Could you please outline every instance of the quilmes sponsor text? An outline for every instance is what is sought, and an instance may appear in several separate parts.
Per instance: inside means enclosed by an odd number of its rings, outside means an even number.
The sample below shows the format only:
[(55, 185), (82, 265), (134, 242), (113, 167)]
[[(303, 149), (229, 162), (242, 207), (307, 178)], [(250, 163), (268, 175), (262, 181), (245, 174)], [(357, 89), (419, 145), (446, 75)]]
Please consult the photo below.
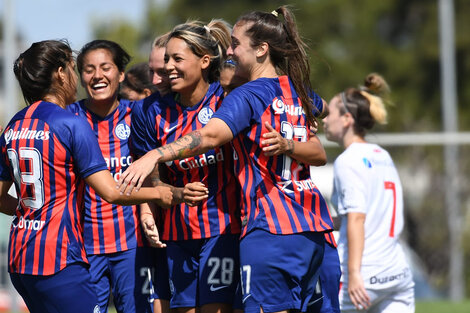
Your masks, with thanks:
[(23, 128), (20, 130), (16, 130), (10, 129), (6, 132), (4, 137), (7, 145), (12, 140), (28, 139), (41, 140), (49, 140), (50, 136), (50, 132), (49, 131), (37, 130), (31, 130), (27, 128)]

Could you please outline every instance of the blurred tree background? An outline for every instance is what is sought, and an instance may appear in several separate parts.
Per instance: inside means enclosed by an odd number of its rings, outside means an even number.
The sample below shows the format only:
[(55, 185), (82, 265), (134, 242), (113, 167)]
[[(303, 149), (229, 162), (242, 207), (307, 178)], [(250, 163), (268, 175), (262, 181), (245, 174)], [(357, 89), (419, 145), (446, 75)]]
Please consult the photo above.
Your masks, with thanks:
[[(231, 1), (209, 0), (171, 0), (165, 3), (147, 0), (146, 16), (138, 26), (122, 20), (101, 21), (95, 25), (95, 37), (113, 40), (123, 45), (133, 57), (133, 63), (147, 60), (153, 38), (169, 30), (175, 25), (190, 19), (197, 19), (208, 22), (213, 18), (222, 18), (233, 24), (239, 15), (252, 10), (270, 11), (283, 4), (292, 4), (301, 34), (310, 46), (312, 84), (320, 95), (328, 101), (333, 95), (347, 87), (360, 85), (369, 72), (379, 72), (386, 78), (392, 88), (393, 106), (389, 108), (389, 123), (384, 127), (376, 128), (376, 132), (436, 132), (442, 130), (440, 78), (438, 0), (364, 0), (356, 1), (334, 0), (300, 0), (287, 2), (274, 0), (243, 0)], [(403, 181), (405, 191), (406, 221), (405, 239), (422, 260), (432, 283), (441, 290), (446, 291), (449, 285), (449, 270), (448, 227), (444, 196), (443, 146), (426, 146), (387, 147), (396, 163)], [(470, 10), (470, 0), (454, 0), (455, 20), (459, 131), (469, 131), (470, 106), (463, 105), (470, 99), (470, 25), (467, 14)], [(468, 191), (470, 172), (470, 161), (464, 157), (470, 148), (464, 145), (460, 149), (459, 165), (461, 174), (460, 181), (464, 230), (464, 245), (466, 269), (467, 298), (470, 294), (470, 220), (469, 215), (470, 199)], [(337, 148), (327, 148), (330, 164), (342, 150)]]

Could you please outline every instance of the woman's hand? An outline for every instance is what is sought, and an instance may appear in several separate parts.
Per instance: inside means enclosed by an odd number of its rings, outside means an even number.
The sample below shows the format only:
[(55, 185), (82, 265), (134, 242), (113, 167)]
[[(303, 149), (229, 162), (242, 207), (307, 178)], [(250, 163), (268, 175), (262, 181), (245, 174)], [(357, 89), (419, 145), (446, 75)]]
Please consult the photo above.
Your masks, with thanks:
[(199, 182), (192, 182), (194, 183), (189, 183), (185, 185), (183, 192), (183, 201), (189, 206), (194, 206), (198, 204), (199, 202), (208, 198), (208, 193), (209, 193), (208, 189), (203, 183)]
[(365, 310), (369, 308), (370, 304), (370, 298), (364, 286), (364, 282), (359, 271), (355, 273), (349, 273), (348, 292), (350, 298), (357, 310)]
[(149, 213), (143, 213), (145, 214), (141, 214), (141, 222), (144, 233), (149, 243), (152, 247), (161, 248), (165, 248), (166, 244), (160, 241), (160, 239), (158, 229), (155, 223), (155, 220), (153, 214)]
[(269, 132), (264, 134), (263, 135), (264, 140), (261, 141), (261, 144), (263, 147), (264, 154), (267, 156), (273, 156), (282, 154), (287, 153), (291, 153), (293, 150), (293, 141), (285, 139), (282, 135), (278, 132), (267, 122), (265, 122), (265, 126)]
[(120, 190), (121, 194), (127, 193), (129, 196), (135, 188), (137, 192), (141, 188), (144, 181), (146, 177), (150, 175), (154, 171), (154, 167), (158, 165), (158, 161), (160, 157), (159, 153), (155, 149), (148, 152), (143, 156), (137, 160), (132, 163), (125, 171), (121, 176), (118, 182), (116, 187)]

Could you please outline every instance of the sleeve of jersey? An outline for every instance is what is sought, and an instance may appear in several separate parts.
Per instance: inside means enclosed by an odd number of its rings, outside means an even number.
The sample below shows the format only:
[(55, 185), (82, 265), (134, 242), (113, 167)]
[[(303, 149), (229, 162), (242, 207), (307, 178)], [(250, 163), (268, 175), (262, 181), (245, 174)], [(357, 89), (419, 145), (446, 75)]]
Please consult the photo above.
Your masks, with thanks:
[(354, 160), (337, 159), (334, 165), (335, 188), (337, 186), (338, 198), (338, 212), (342, 215), (354, 212), (367, 214), (367, 190), (364, 175), (361, 175), (360, 166), (355, 166)]
[(71, 128), (71, 142), (75, 163), (78, 167), (78, 171), (83, 178), (102, 170), (106, 170), (107, 166), (95, 135), (90, 127), (84, 119), (76, 118), (70, 126)]
[(254, 113), (253, 107), (256, 100), (250, 93), (244, 92), (243, 88), (239, 87), (231, 92), (223, 101), (220, 107), (213, 116), (213, 118), (218, 118), (224, 121), (231, 130), (234, 138), (242, 131), (250, 126), (252, 117), (253, 117)]
[(3, 152), (0, 157), (0, 180), (3, 181), (13, 181), (10, 170), (6, 162), (7, 155), (6, 152), (5, 145), (6, 145), (5, 141), (4, 134), (0, 137), (0, 146)]
[(312, 90), (309, 95), (311, 98), (313, 103), (314, 111), (313, 113), (316, 117), (320, 115), (323, 110), (323, 101), (321, 97), (316, 93)]
[(150, 103), (143, 100), (136, 103), (135, 104), (132, 109), (131, 124), (130, 147), (133, 154), (137, 156), (141, 156), (153, 149), (157, 148), (155, 118), (157, 112), (152, 108)]

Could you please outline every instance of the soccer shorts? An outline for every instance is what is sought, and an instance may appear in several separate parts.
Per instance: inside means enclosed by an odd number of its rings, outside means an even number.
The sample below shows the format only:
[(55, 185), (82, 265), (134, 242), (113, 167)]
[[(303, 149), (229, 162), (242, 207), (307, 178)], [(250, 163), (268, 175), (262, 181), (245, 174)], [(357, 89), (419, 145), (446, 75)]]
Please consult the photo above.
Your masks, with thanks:
[(74, 263), (66, 267), (53, 275), (44, 276), (10, 273), (11, 280), (14, 286), (24, 300), (30, 313), (41, 313), (45, 312), (54, 313), (70, 313), (81, 312), (100, 313), (97, 296), (88, 270), (88, 265), (83, 263)]
[(170, 292), (169, 276), (168, 269), (167, 256), (167, 252), (166, 248), (153, 248), (154, 258), (153, 270), (151, 275), (152, 279), (153, 291), (149, 296), (153, 299), (170, 300), (171, 295)]
[(324, 233), (307, 232), (285, 235), (276, 235), (260, 229), (255, 229), (246, 235), (241, 241), (240, 246), (241, 280), (244, 308), (245, 313), (260, 313), (260, 306), (265, 313), (289, 310), (298, 310), (305, 313), (309, 301), (313, 294), (318, 277), (318, 271), (323, 258), (325, 241)]
[(319, 279), (315, 289), (315, 293), (311, 300), (308, 302), (307, 313), (340, 313), (339, 300), (339, 295), (341, 272), (340, 263), (337, 249), (329, 244), (325, 244), (325, 250), (323, 260), (319, 272)]
[(112, 290), (113, 294), (114, 302), (117, 312), (122, 312), (131, 313), (135, 312), (142, 313), (152, 313), (152, 307), (150, 299), (150, 285), (149, 281), (148, 270), (152, 268), (152, 255), (150, 247), (140, 247), (119, 252), (97, 255), (89, 255), (88, 257), (90, 264), (90, 273), (97, 292), (101, 312), (107, 312), (110, 290)]
[(170, 304), (170, 308), (187, 307), (200, 307), (206, 304), (215, 303), (224, 303), (233, 304), (237, 286), (239, 282), (239, 235), (220, 235), (211, 238), (180, 241), (171, 241), (167, 242), (167, 252), (170, 281), (170, 289), (172, 293)]

